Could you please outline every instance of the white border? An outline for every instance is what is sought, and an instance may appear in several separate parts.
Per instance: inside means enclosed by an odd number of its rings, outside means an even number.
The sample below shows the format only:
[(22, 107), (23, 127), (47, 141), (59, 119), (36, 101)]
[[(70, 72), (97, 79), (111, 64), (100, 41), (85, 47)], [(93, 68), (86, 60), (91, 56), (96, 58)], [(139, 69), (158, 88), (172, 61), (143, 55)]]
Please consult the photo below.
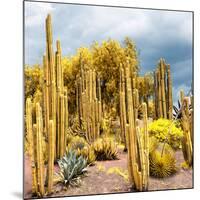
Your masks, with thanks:
[[(22, 4), (22, 0), (5, 0), (1, 2), (0, 13), (0, 58), (0, 95), (0, 138), (0, 157), (1, 161), (0, 168), (0, 199), (19, 199), (22, 192), (22, 136), (23, 120), (22, 116), (23, 98), (23, 87), (22, 48)], [(80, 199), (85, 200), (96, 199), (114, 199), (118, 200), (123, 199), (149, 199), (147, 200), (156, 199), (168, 200), (176, 198), (181, 199), (195, 199), (199, 195), (200, 187), (200, 163), (198, 158), (200, 154), (200, 135), (199, 130), (200, 118), (198, 115), (200, 112), (198, 104), (200, 95), (199, 81), (200, 73), (199, 69), (200, 65), (200, 59), (198, 59), (198, 55), (200, 52), (200, 14), (197, 0), (170, 0), (166, 1), (156, 0), (97, 0), (76, 0), (61, 0), (62, 2), (94, 4), (123, 6), (164, 9), (181, 10), (193, 10), (195, 13), (194, 62), (195, 96), (195, 164), (194, 166), (195, 174), (194, 180), (195, 184), (195, 189), (191, 190), (183, 190), (154, 192), (110, 195), (96, 196), (74, 197), (67, 197), (74, 200)]]

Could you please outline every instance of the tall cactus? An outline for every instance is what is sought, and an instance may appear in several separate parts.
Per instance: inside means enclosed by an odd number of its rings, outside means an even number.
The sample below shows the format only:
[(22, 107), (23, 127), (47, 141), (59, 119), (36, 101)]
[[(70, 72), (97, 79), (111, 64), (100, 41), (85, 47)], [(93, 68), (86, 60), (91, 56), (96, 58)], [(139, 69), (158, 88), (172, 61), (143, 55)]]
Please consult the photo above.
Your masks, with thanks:
[(48, 127), (49, 132), (48, 139), (48, 174), (47, 178), (49, 179), (47, 179), (48, 185), (48, 194), (51, 194), (52, 193), (53, 183), (54, 165), (54, 156), (55, 150), (54, 152), (55, 146), (55, 132), (54, 127), (55, 127), (53, 123), (53, 120), (50, 120), (48, 124), (49, 124), (49, 129)]
[(165, 63), (164, 59), (161, 58), (158, 64), (158, 66), (155, 72), (154, 73), (154, 84), (155, 88), (154, 97), (155, 110), (155, 114), (154, 118), (163, 118), (172, 119), (172, 109), (173, 107), (172, 102), (173, 104), (172, 95), (172, 82), (170, 69), (170, 65)]
[[(138, 125), (137, 121), (138, 115), (139, 99), (138, 90), (134, 88), (133, 80), (131, 79), (129, 63), (127, 60), (127, 65), (125, 69), (126, 83), (124, 88), (122, 87), (123, 79), (123, 72), (124, 74), (122, 67), (120, 70), (120, 113), (121, 131), (124, 131), (123, 122), (124, 118), (127, 116), (127, 120), (125, 124), (126, 136), (126, 142), (128, 149), (128, 165), (129, 179), (136, 190), (142, 191), (146, 191), (148, 189), (149, 167), (149, 148), (147, 124), (147, 107), (146, 103), (142, 103), (143, 121), (143, 131), (141, 131)], [(125, 98), (123, 101), (123, 91), (125, 94)], [(125, 112), (123, 112), (123, 107), (125, 107)], [(127, 111), (127, 115), (126, 114)]]
[(38, 187), (38, 192), (40, 196), (44, 196), (45, 192), (44, 187), (44, 163), (42, 147), (42, 133), (43, 129), (42, 124), (42, 115), (41, 108), (39, 103), (36, 103), (36, 151), (37, 169)]
[(36, 151), (34, 147), (35, 147), (35, 135), (34, 137), (35, 131), (33, 130), (32, 117), (32, 103), (30, 98), (27, 98), (26, 103), (26, 123), (27, 135), (27, 139), (29, 147), (29, 152), (28, 152), (31, 158), (32, 174), (32, 192), (33, 194), (37, 194), (38, 192), (37, 178), (36, 171)]
[(182, 141), (182, 149), (184, 157), (185, 160), (188, 165), (188, 166), (192, 166), (193, 158), (193, 152), (192, 139), (192, 135), (190, 127), (190, 118), (191, 116), (189, 114), (189, 100), (186, 96), (183, 100), (182, 109), (182, 115), (181, 124), (184, 134)]
[(46, 55), (43, 56), (43, 99), (42, 103), (44, 118), (42, 116), (42, 109), (39, 102), (36, 102), (35, 111), (32, 107), (31, 99), (28, 98), (26, 102), (26, 118), (27, 138), (30, 143), (30, 151), (32, 167), (32, 181), (33, 179), (32, 189), (33, 193), (39, 196), (45, 196), (44, 178), (45, 180), (44, 166), (43, 149), (42, 147), (43, 139), (44, 135), (48, 141), (47, 156), (48, 157), (46, 178), (48, 189), (47, 187), (48, 193), (52, 193), (53, 183), (54, 161), (58, 159), (64, 155), (66, 144), (66, 139), (65, 132), (68, 128), (68, 100), (67, 89), (68, 88), (64, 87), (63, 70), (61, 59), (62, 54), (61, 51), (61, 45), (58, 39), (56, 43), (57, 49), (55, 55), (53, 49), (53, 39), (52, 34), (51, 15), (48, 15), (46, 19)]
[(102, 110), (101, 95), (101, 91), (100, 78), (97, 76), (95, 71), (90, 69), (91, 70), (86, 71), (85, 72), (83, 68), (81, 68), (81, 77), (77, 77), (76, 82), (76, 87), (77, 111), (79, 119), (79, 124), (82, 125), (82, 123), (86, 123), (86, 136), (87, 140), (92, 141), (93, 141), (99, 137), (100, 133), (100, 125), (102, 117)]
[(68, 126), (68, 118), (66, 121), (64, 117), (68, 116), (68, 108), (66, 111), (66, 107), (65, 105), (67, 101), (65, 96), (66, 96), (64, 85), (63, 72), (63, 67), (61, 61), (62, 52), (61, 51), (61, 45), (59, 40), (56, 41), (56, 45), (57, 49), (55, 56), (53, 52), (53, 41), (52, 32), (51, 17), (52, 16), (48, 15), (46, 21), (46, 38), (47, 44), (46, 51), (47, 55), (45, 56), (46, 60), (44, 63), (44, 67), (46, 83), (46, 99), (45, 103), (46, 101), (45, 109), (46, 107), (45, 117), (46, 127), (48, 127), (48, 122), (49, 120), (53, 120), (54, 128), (56, 134), (55, 141), (55, 151), (54, 156), (55, 154), (55, 159), (60, 157), (64, 154), (65, 148), (65, 131)]
[(165, 90), (166, 92), (165, 87), (165, 64), (163, 59), (161, 59), (160, 62), (160, 66), (161, 82), (161, 88), (162, 102), (163, 118), (167, 118), (166, 103), (166, 97)]
[(125, 93), (125, 79), (124, 70), (121, 64), (120, 69), (120, 120), (121, 132), (121, 136), (122, 142), (123, 142), (125, 146), (125, 150), (127, 149), (126, 138), (126, 125), (127, 121), (126, 114), (126, 110)]
[(168, 119), (172, 120), (173, 103), (172, 96), (172, 82), (171, 77), (170, 66), (168, 63), (167, 68), (167, 84), (168, 92), (167, 90), (168, 94), (167, 93), (168, 101), (168, 114), (167, 112), (168, 116)]

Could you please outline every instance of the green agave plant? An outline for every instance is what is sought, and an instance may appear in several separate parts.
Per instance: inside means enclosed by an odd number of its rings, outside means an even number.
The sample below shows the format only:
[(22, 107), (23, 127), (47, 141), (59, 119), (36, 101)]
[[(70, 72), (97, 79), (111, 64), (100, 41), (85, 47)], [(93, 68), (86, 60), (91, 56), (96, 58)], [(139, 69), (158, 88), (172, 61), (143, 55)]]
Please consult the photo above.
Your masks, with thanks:
[(60, 182), (64, 183), (66, 185), (73, 185), (71, 186), (79, 185), (80, 183), (80, 177), (87, 171), (86, 166), (87, 168), (87, 161), (81, 156), (77, 156), (75, 152), (70, 150), (64, 157), (59, 160), (58, 159), (58, 163), (60, 170), (58, 174), (58, 175), (60, 178)]

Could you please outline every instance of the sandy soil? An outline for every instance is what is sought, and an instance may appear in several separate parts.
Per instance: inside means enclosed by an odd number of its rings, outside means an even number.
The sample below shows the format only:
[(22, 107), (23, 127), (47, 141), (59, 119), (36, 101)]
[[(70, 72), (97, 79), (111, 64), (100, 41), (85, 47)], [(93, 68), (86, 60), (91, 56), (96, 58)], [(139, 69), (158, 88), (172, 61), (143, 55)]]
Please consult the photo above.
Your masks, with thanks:
[[(131, 185), (121, 176), (117, 174), (108, 174), (107, 172), (109, 168), (115, 167), (119, 167), (123, 169), (123, 170), (127, 170), (127, 154), (120, 150), (119, 149), (118, 156), (119, 160), (107, 161), (98, 161), (95, 166), (88, 167), (88, 172), (86, 176), (82, 178), (82, 184), (78, 187), (71, 187), (66, 190), (64, 190), (62, 186), (58, 184), (54, 186), (54, 193), (50, 196), (69, 196), (80, 195), (99, 194), (114, 193), (131, 192), (135, 192), (131, 189)], [(151, 191), (156, 190), (175, 189), (192, 188), (192, 170), (184, 170), (180, 168), (180, 165), (183, 161), (182, 151), (177, 151), (176, 154), (177, 161), (177, 165), (180, 169), (175, 175), (168, 178), (162, 179), (158, 179), (150, 177), (149, 184), (149, 190)], [(25, 156), (25, 177), (24, 184), (25, 198), (31, 198), (31, 174), (30, 161), (28, 156)], [(103, 166), (104, 170), (100, 170), (99, 166)], [(55, 166), (55, 171), (57, 171), (58, 166)]]

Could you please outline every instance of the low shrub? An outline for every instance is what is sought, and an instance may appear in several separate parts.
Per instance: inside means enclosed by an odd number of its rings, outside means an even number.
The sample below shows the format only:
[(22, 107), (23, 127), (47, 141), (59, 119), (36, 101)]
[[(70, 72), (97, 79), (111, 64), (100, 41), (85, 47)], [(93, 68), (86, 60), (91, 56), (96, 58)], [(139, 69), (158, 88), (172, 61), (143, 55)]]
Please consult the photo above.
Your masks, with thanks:
[(69, 136), (67, 137), (69, 142), (66, 148), (67, 153), (70, 149), (71, 150), (75, 151), (76, 155), (79, 156), (83, 156), (83, 158), (87, 160), (87, 164), (89, 165), (93, 165), (94, 164), (96, 159), (93, 148), (87, 143), (85, 139), (79, 136)]
[(158, 141), (163, 143), (164, 142), (168, 143), (173, 149), (177, 149), (181, 148), (181, 140), (183, 136), (183, 132), (181, 128), (178, 124), (178, 123), (165, 119), (160, 118), (160, 119), (157, 120), (152, 122), (149, 126), (148, 128), (150, 136), (154, 136)]
[(83, 175), (87, 170), (86, 171), (87, 164), (87, 160), (85, 159), (81, 156), (77, 156), (75, 151), (70, 150), (68, 153), (66, 153), (64, 157), (59, 160), (58, 159), (58, 163), (60, 170), (57, 174), (58, 177), (60, 177), (60, 182), (64, 183), (65, 187), (66, 186), (72, 185), (70, 186), (76, 186), (80, 184), (80, 179), (82, 174)]
[(92, 147), (93, 149), (97, 160), (112, 160), (117, 159), (117, 146), (113, 140), (111, 138), (103, 137), (104, 138), (100, 138), (95, 141), (92, 145)]
[(150, 175), (157, 178), (162, 178), (167, 177), (173, 174), (177, 171), (176, 162), (176, 160), (172, 149), (169, 145), (168, 147), (166, 144), (164, 149), (160, 148), (162, 150), (155, 149), (157, 150), (152, 151), (149, 156), (149, 157)]

